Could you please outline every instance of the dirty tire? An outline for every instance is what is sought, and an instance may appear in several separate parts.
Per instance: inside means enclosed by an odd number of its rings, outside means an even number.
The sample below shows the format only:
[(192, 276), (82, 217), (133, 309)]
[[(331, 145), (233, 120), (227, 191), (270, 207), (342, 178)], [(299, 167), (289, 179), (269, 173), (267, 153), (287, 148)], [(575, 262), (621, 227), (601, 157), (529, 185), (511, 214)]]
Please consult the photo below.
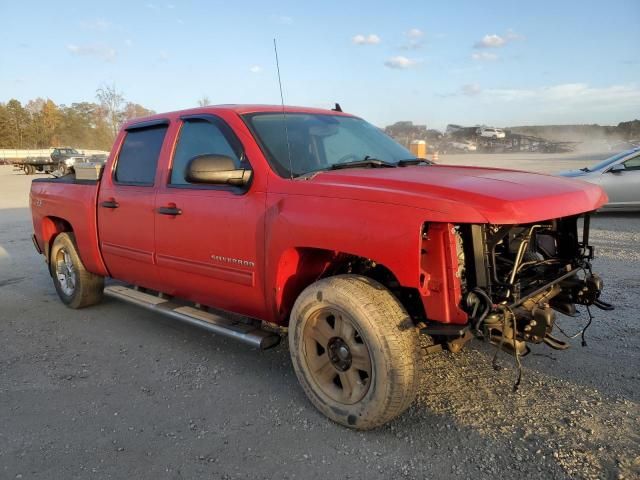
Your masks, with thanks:
[[(306, 288), (297, 299), (292, 310), (289, 327), (289, 345), (295, 373), (306, 394), (317, 409), (334, 421), (347, 427), (362, 430), (371, 429), (385, 424), (406, 410), (415, 398), (418, 384), (419, 349), (418, 344), (418, 332), (404, 308), (388, 289), (379, 283), (366, 277), (354, 275), (339, 275), (320, 280)], [(369, 353), (369, 363), (361, 352)], [(342, 352), (346, 357), (346, 362), (341, 356)], [(360, 381), (352, 381), (354, 377)]]
[[(58, 235), (55, 239), (51, 249), (50, 262), (50, 267), (55, 288), (62, 302), (71, 308), (78, 309), (99, 303), (103, 299), (104, 277), (96, 275), (86, 270), (78, 254), (74, 234), (69, 231)], [(61, 270), (74, 278), (73, 284), (60, 279)], [(64, 266), (70, 264), (69, 270)]]

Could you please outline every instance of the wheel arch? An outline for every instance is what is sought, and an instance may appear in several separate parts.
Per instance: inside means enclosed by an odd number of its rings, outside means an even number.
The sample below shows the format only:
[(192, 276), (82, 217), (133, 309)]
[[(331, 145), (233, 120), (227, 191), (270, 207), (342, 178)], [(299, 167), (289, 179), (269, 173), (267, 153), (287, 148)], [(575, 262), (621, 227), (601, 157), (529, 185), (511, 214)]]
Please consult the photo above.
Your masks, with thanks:
[(73, 232), (73, 228), (70, 222), (60, 217), (52, 216), (44, 216), (41, 221), (41, 237), (44, 244), (43, 252), (48, 264), (49, 262), (51, 247), (55, 239), (60, 233), (67, 232)]
[(305, 288), (320, 279), (342, 274), (356, 274), (371, 278), (382, 284), (394, 294), (413, 318), (424, 316), (424, 311), (417, 289), (402, 286), (396, 275), (391, 269), (373, 259), (352, 253), (318, 248), (297, 246), (287, 248), (280, 256), (277, 262), (274, 278), (274, 303), (275, 317), (280, 324), (287, 324), (290, 313), (297, 298)]

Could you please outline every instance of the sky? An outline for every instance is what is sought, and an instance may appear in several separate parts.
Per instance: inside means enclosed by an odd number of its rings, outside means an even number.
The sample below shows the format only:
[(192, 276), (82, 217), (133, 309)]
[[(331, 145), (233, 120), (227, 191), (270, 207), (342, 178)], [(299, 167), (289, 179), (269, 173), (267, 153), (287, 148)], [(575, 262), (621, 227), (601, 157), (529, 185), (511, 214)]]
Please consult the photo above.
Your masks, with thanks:
[(28, 1), (0, 0), (0, 103), (15, 98), (23, 102), (40, 96), (61, 104), (94, 100), (97, 87), (114, 84), (128, 100), (160, 112), (193, 107), (205, 95), (214, 103), (280, 103), (272, 40), (277, 39), (285, 104), (328, 108), (338, 101), (344, 110), (363, 117), (381, 127), (402, 119), (441, 129), (448, 124), (508, 126), (546, 124), (612, 124), (640, 117), (640, 0), (470, 1), (294, 1), (162, 1)]

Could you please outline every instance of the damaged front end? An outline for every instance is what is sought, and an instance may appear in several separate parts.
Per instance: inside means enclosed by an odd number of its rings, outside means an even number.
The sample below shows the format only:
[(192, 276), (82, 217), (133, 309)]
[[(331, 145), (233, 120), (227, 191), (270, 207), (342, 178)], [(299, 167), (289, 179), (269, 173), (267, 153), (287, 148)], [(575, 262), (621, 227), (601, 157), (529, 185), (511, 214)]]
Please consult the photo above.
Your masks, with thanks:
[[(585, 214), (523, 225), (499, 225), (465, 224), (456, 226), (454, 232), (457, 241), (458, 269), (462, 293), (461, 307), (468, 315), (472, 332), (488, 340), (503, 350), (518, 356), (528, 353), (528, 343), (544, 343), (553, 348), (562, 350), (568, 348), (568, 344), (553, 335), (556, 312), (571, 316), (577, 316), (576, 305), (595, 306), (607, 310), (614, 308), (600, 299), (603, 283), (601, 278), (592, 271), (593, 247), (589, 245), (589, 214)], [(579, 235), (578, 224), (582, 217), (582, 235)]]

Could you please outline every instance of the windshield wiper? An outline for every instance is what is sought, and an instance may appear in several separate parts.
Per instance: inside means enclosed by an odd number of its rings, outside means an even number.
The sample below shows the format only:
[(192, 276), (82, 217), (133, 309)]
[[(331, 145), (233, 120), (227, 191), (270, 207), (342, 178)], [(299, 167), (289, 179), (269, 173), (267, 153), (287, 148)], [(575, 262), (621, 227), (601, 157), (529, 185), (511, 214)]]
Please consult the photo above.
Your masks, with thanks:
[(350, 162), (340, 163), (335, 164), (331, 165), (330, 169), (333, 170), (350, 168), (369, 167), (375, 168), (378, 167), (396, 167), (395, 163), (388, 162), (368, 156), (365, 156), (364, 159)]
[(397, 162), (397, 165), (401, 167), (415, 165), (423, 164), (428, 165), (432, 165), (435, 163), (430, 160), (422, 158), (413, 158), (411, 159), (407, 159), (401, 160)]

